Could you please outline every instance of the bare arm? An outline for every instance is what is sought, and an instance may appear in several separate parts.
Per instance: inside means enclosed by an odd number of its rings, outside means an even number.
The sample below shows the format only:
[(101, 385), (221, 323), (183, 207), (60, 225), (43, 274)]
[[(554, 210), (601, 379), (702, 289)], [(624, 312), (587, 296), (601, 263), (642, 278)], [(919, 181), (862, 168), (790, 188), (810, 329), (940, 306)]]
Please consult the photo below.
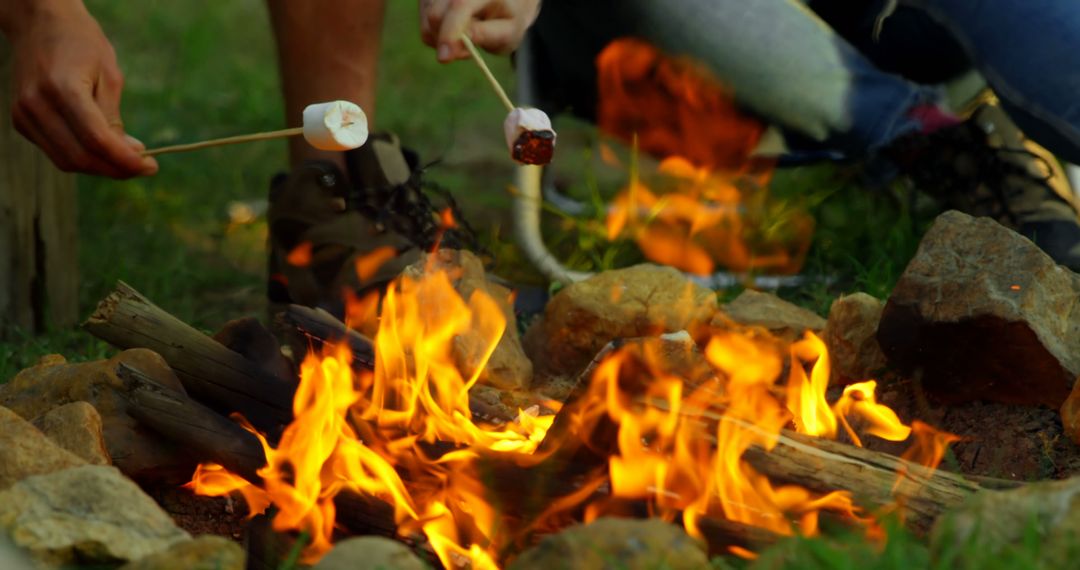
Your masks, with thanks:
[(154, 173), (158, 169), (155, 160), (140, 157), (141, 143), (125, 134), (120, 115), (120, 103), (123, 81), (114, 50), (98, 24), (80, 0), (4, 0), (0, 5), (0, 30), (11, 44), (15, 61), (14, 71), (15, 105), (11, 111), (15, 127), (24, 136), (42, 149), (59, 168), (69, 171), (123, 178)]

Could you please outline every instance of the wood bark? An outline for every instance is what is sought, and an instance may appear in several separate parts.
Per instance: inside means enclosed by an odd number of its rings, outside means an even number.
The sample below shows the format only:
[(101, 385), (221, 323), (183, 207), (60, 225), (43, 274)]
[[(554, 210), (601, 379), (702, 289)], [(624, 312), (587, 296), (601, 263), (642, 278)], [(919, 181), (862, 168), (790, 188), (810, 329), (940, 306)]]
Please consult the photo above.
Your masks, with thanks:
[(902, 505), (905, 525), (919, 533), (928, 531), (938, 516), (946, 510), (958, 506), (973, 494), (987, 488), (960, 475), (939, 469), (932, 469), (903, 460), (895, 456), (828, 440), (806, 436), (784, 430), (773, 450), (767, 451), (759, 447), (752, 447), (744, 453), (743, 459), (775, 483), (793, 483), (819, 493), (841, 490), (850, 492), (863, 508), (874, 509), (894, 504)]
[(163, 436), (189, 449), (192, 455), (202, 461), (209, 461), (225, 466), (232, 472), (250, 481), (260, 481), (256, 471), (265, 465), (265, 455), (262, 445), (256, 437), (236, 423), (191, 399), (186, 395), (161, 385), (137, 369), (122, 363), (117, 367), (117, 375), (126, 385), (125, 394), (130, 402), (129, 413), (139, 422)]
[(78, 316), (78, 286), (76, 196), (74, 176), (57, 170), (43, 153), (14, 130), (10, 113), (13, 102), (11, 49), (0, 37), (0, 338), (16, 330), (31, 334), (40, 333), (50, 327), (66, 327), (76, 324)]
[(156, 351), (167, 361), (192, 397), (224, 413), (240, 412), (261, 431), (272, 437), (291, 420), (291, 407), (294, 387), (260, 368), (254, 363), (176, 318), (151, 302), (125, 283), (121, 282), (101, 303), (83, 326), (93, 335), (121, 349), (144, 348)]
[[(298, 305), (291, 305), (277, 317), (278, 325), (289, 334), (296, 332), (301, 334), (305, 343), (319, 350), (327, 343), (336, 343), (344, 340), (348, 344), (353, 356), (353, 366), (369, 370), (374, 369), (374, 346), (372, 340), (357, 331), (351, 329), (327, 311)], [(296, 343), (292, 343), (296, 351)]]

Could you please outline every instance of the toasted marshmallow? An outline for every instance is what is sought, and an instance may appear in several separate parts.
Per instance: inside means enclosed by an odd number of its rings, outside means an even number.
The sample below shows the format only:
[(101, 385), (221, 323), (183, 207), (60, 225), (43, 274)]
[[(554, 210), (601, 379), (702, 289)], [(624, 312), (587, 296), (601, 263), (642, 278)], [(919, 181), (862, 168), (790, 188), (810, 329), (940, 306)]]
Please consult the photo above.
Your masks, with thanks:
[(303, 135), (307, 142), (317, 149), (331, 151), (343, 151), (358, 148), (366, 142), (369, 134), (367, 118), (364, 112), (358, 105), (345, 101), (334, 101), (330, 102), (313, 104), (306, 107), (303, 113)]
[(533, 108), (528, 109), (520, 108), (515, 108), (508, 115), (504, 123), (504, 131), (508, 148), (514, 160), (524, 164), (547, 164), (552, 160), (556, 139), (556, 135), (549, 118), (543, 111)]

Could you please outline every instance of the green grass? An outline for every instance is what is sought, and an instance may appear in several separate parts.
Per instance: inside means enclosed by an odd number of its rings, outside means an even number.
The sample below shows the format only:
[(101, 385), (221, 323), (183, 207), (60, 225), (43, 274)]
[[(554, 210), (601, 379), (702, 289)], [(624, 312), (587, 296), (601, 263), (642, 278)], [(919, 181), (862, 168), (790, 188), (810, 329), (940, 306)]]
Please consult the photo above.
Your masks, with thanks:
[(1067, 555), (1071, 561), (1080, 553), (1080, 548), (1069, 548), (1067, 552), (1048, 553), (1042, 549), (1040, 534), (1035, 523), (1027, 527), (1022, 541), (1015, 544), (1003, 544), (990, 548), (972, 541), (934, 551), (922, 540), (892, 521), (886, 521), (887, 539), (881, 544), (867, 540), (862, 533), (852, 530), (834, 531), (815, 538), (794, 537), (785, 539), (761, 552), (756, 560), (749, 561), (731, 556), (716, 558), (712, 566), (718, 570), (1006, 570), (1048, 570), (1059, 567), (1050, 561), (1055, 556)]

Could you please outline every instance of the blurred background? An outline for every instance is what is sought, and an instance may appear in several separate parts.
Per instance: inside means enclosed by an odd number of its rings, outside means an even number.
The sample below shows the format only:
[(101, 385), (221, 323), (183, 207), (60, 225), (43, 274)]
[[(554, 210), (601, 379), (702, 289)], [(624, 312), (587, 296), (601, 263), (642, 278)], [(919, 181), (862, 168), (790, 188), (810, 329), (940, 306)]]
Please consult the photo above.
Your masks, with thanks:
[[(284, 143), (275, 141), (222, 147), (161, 157), (159, 176), (122, 182), (82, 176), (78, 180), (80, 314), (84, 319), (118, 280), (126, 281), (169, 312), (203, 330), (213, 331), (232, 318), (265, 314), (265, 201), (272, 175), (287, 168)], [(115, 46), (127, 81), (123, 109), (126, 127), (150, 147), (282, 128), (284, 122), (269, 20), (262, 0), (209, 0), (118, 2), (86, 0)], [(400, 0), (388, 3), (380, 67), (375, 129), (392, 131), (432, 165), (428, 178), (451, 190), (491, 252), (494, 272), (520, 283), (547, 286), (511, 243), (509, 227), (513, 163), (507, 158), (502, 133), (503, 109), (470, 62), (442, 65), (419, 39), (416, 2)], [(824, 314), (837, 292), (862, 290), (884, 298), (918, 244), (918, 236), (932, 217), (915, 217), (906, 196), (866, 192), (844, 168), (827, 165), (777, 171), (769, 188), (773, 198), (757, 221), (765, 235), (809, 211), (815, 222), (803, 274), (840, 278), (781, 292), (783, 296)], [(630, 240), (606, 240), (605, 207), (627, 184), (632, 153), (627, 148), (599, 141), (594, 126), (559, 118), (559, 150), (553, 171), (561, 192), (595, 206), (591, 215), (575, 216), (547, 207), (548, 246), (574, 269), (595, 270), (628, 265), (643, 258)], [(109, 353), (108, 347), (77, 329), (62, 329), (35, 336), (18, 333), (0, 345), (0, 383), (47, 353), (62, 353), (72, 360), (95, 359)], [(514, 85), (509, 58), (487, 58), (504, 85)]]

